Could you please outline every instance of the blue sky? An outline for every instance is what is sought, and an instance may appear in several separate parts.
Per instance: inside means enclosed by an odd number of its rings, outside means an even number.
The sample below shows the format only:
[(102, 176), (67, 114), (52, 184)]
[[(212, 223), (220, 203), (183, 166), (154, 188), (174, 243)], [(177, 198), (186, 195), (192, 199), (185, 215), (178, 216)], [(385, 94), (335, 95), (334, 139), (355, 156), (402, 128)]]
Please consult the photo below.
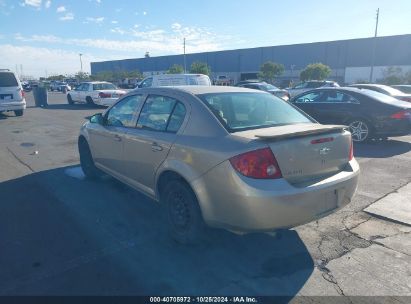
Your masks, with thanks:
[(83, 66), (85, 71), (90, 71), (89, 61), (96, 61), (143, 57), (147, 50), (152, 56), (182, 53), (183, 36), (187, 38), (187, 53), (242, 48), (369, 37), (373, 35), (376, 9), (380, 7), (380, 19), (379, 36), (411, 34), (411, 0), (347, 0), (343, 1), (261, 0), (257, 1), (229, 0), (222, 1), (212, 0), (201, 1), (189, 0), (153, 0), (147, 1), (127, 0), (0, 0), (0, 68), (23, 69), (23, 73), (35, 77), (60, 73), (74, 73), (80, 69), (79, 53), (83, 54)]

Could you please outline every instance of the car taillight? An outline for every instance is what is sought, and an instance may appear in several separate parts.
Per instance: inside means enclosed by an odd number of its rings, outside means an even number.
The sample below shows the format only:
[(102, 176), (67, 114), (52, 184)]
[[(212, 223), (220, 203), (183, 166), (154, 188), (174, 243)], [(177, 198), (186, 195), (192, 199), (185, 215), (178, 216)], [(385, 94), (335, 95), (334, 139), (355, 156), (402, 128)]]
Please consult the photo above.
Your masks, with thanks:
[(390, 117), (394, 119), (407, 119), (411, 117), (411, 113), (405, 110), (398, 112), (391, 115)]
[(19, 91), (21, 92), (21, 95), (23, 99), (25, 96), (24, 90)]
[(354, 157), (353, 146), (353, 142), (351, 138), (351, 140), (349, 154), (349, 161), (351, 161)]
[(230, 158), (230, 162), (234, 169), (243, 175), (251, 178), (262, 179), (277, 179), (282, 177), (282, 174), (277, 162), (270, 148), (265, 148), (247, 152)]
[(107, 93), (100, 92), (99, 95), (100, 98), (110, 98), (111, 96), (111, 94)]

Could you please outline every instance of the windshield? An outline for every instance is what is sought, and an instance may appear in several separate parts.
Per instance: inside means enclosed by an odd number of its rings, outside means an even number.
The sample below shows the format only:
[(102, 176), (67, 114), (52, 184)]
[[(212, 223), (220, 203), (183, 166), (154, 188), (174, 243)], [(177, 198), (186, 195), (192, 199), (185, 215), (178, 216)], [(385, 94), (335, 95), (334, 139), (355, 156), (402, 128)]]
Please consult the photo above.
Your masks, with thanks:
[(309, 123), (313, 122), (308, 117), (285, 101), (267, 93), (248, 93), (237, 92), (233, 93), (221, 93), (203, 94), (198, 96), (211, 110), (214, 114), (223, 124), (229, 132), (233, 132), (252, 129), (274, 126), (302, 123)]
[(270, 84), (263, 84), (259, 86), (262, 88), (262, 89), (267, 91), (272, 90), (278, 90), (280, 89), (275, 86)]
[(363, 93), (374, 99), (376, 99), (382, 102), (386, 103), (397, 104), (401, 101), (391, 96), (381, 93), (371, 90), (367, 89), (363, 89), (362, 92)]
[(386, 92), (392, 96), (395, 96), (404, 95), (404, 93), (397, 89), (387, 86), (384, 86), (380, 87), (382, 90)]
[(110, 83), (99, 83), (97, 84), (93, 84), (93, 90), (111, 90), (116, 89), (116, 86)]

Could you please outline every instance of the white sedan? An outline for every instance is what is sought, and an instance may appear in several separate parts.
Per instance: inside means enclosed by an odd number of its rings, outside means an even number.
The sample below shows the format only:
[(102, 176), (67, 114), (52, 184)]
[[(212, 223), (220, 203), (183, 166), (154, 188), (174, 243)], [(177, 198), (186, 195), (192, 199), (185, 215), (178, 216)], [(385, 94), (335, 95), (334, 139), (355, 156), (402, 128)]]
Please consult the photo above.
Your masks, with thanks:
[(71, 91), (67, 95), (67, 100), (69, 104), (73, 104), (76, 102), (106, 106), (110, 106), (115, 103), (119, 97), (123, 96), (127, 92), (119, 89), (111, 83), (107, 82), (85, 82), (80, 84), (77, 88)]

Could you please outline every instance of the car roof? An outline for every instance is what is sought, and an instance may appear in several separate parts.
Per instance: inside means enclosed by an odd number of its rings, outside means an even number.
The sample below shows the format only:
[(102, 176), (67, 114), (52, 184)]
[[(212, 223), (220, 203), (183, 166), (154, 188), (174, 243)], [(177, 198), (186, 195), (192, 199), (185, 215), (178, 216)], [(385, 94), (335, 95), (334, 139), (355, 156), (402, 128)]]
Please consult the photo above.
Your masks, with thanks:
[(388, 86), (387, 85), (377, 84), (351, 84), (353, 85), (349, 85), (354, 87), (357, 86), (362, 86), (375, 87), (379, 87), (383, 88)]
[(362, 91), (361, 89), (354, 87), (322, 87), (313, 89), (304, 92), (294, 97), (300, 97), (298, 96), (309, 94), (310, 92), (321, 91), (325, 90), (330, 91), (336, 90), (337, 91), (347, 91), (357, 93), (361, 93)]
[(88, 82), (83, 82), (81, 83), (93, 84), (108, 83), (112, 84), (110, 82), (104, 81), (86, 81)]
[(169, 91), (178, 92), (178, 91), (192, 94), (193, 95), (209, 94), (216, 93), (224, 93), (247, 92), (251, 92), (255, 93), (257, 92), (262, 94), (266, 94), (265, 92), (257, 90), (239, 87), (229, 86), (202, 86), (188, 85), (186, 86), (170, 86), (152, 87), (146, 88), (136, 89), (136, 91), (141, 90), (156, 90)]

